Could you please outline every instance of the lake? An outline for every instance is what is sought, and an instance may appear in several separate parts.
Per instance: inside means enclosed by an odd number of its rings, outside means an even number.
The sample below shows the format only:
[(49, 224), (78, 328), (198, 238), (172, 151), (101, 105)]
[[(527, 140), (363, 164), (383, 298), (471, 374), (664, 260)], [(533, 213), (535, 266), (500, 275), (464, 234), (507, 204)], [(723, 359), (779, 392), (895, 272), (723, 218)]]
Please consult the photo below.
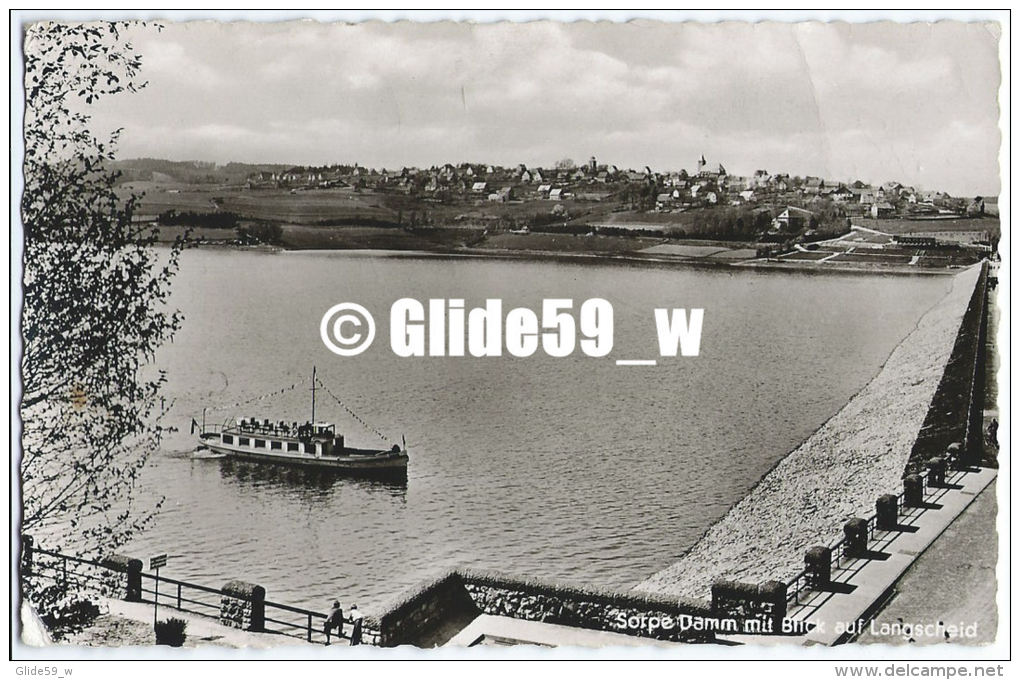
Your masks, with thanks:
[[(369, 610), (438, 568), (465, 565), (585, 584), (627, 589), (677, 559), (778, 461), (815, 430), (873, 377), (894, 347), (951, 285), (951, 278), (792, 273), (606, 263), (402, 256), (387, 253), (257, 252), (199, 249), (185, 252), (172, 299), (186, 319), (175, 340), (157, 355), (168, 376), (169, 424), (179, 428), (152, 457), (143, 479), (143, 495), (163, 494), (166, 504), (151, 527), (122, 551), (143, 558), (161, 551), (171, 555), (163, 574), (216, 587), (235, 577), (262, 584), (270, 600), (325, 610), (336, 597)], [(188, 424), (206, 408), (209, 421), (246, 416), (303, 422), (309, 418), (309, 384), (240, 408), (231, 405), (308, 379), (314, 364), (322, 381), (370, 425), (397, 442), (404, 434), (411, 455), (406, 486), (310, 475), (297, 471), (196, 458)], [(611, 356), (592, 359), (578, 350), (568, 357), (442, 357), (398, 358), (390, 351), (388, 309), (400, 298), (464, 298), (469, 309), (491, 298), (540, 311), (543, 298), (606, 298), (615, 308), (615, 344)], [(657, 366), (616, 366), (614, 359), (658, 358), (653, 308), (705, 308), (700, 357), (660, 358)], [(361, 355), (343, 358), (328, 351), (319, 337), (319, 320), (329, 307), (344, 301), (359, 302), (374, 314), (379, 329), (373, 346)], [(335, 421), (350, 445), (386, 445), (320, 392), (316, 417)]]

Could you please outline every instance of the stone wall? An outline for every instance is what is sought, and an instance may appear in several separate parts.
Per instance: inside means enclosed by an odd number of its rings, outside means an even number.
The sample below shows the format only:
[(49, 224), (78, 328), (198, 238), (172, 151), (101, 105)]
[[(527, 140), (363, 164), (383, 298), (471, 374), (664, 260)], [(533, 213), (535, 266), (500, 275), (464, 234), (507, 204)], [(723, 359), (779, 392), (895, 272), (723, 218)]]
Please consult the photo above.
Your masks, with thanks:
[[(697, 642), (714, 640), (714, 634), (700, 625), (713, 617), (710, 603), (705, 601), (662, 597), (636, 593), (632, 591), (621, 592), (514, 577), (495, 572), (461, 569), (440, 574), (423, 582), (384, 608), (384, 613), (366, 621), (367, 626), (380, 632), (380, 645), (387, 646), (416, 643), (441, 627), (461, 619), (484, 614), (669, 640)], [(668, 626), (633, 625), (637, 622), (664, 621), (673, 622)]]
[[(713, 618), (709, 603), (696, 600), (669, 598), (637, 594), (632, 591), (620, 592), (602, 589), (552, 583), (535, 579), (524, 579), (491, 572), (464, 570), (462, 574), (466, 589), (478, 609), (485, 614), (661, 639), (694, 642), (714, 640), (712, 633), (699, 630), (696, 622)], [(678, 622), (670, 627), (631, 625), (637, 621), (648, 621), (653, 619)], [(682, 616), (690, 625), (680, 624)]]
[(744, 624), (743, 629), (764, 633), (782, 633), (783, 623), (787, 613), (787, 586), (783, 582), (771, 581), (760, 584), (748, 584), (740, 582), (721, 580), (714, 583), (711, 588), (713, 617), (726, 618), (743, 622), (754, 621), (758, 625), (752, 626)]
[(384, 646), (397, 646), (403, 644), (414, 644), (447, 622), (463, 616), (477, 614), (477, 610), (467, 593), (460, 575), (455, 571), (444, 571), (436, 574), (403, 593), (382, 608), (383, 613), (377, 616), (366, 617), (365, 627), (379, 632), (379, 645)]
[(108, 584), (111, 596), (133, 602), (138, 602), (142, 601), (141, 573), (143, 564), (141, 560), (123, 555), (115, 554), (105, 558), (99, 563), (110, 572), (108, 578), (104, 578), (104, 583)]
[(225, 584), (222, 589), (220, 616), (220, 623), (225, 626), (258, 632), (263, 631), (265, 627), (265, 589), (261, 586), (237, 580)]
[[(914, 443), (906, 470), (907, 474), (922, 471), (927, 461), (944, 454), (951, 443), (961, 442), (963, 446), (963, 458), (965, 462), (979, 462), (983, 451), (982, 399), (984, 388), (984, 366), (987, 325), (987, 264), (983, 264), (981, 271), (959, 329), (949, 360), (946, 364), (923, 425)], [(974, 405), (974, 395), (977, 395), (978, 403)]]

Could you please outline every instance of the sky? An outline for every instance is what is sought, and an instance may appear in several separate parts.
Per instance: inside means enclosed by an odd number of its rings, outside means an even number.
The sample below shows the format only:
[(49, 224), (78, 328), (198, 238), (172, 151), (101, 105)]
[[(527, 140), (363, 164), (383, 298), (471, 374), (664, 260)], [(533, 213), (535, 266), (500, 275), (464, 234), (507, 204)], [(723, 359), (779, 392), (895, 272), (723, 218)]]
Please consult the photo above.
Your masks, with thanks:
[(134, 30), (131, 41), (143, 60), (144, 90), (105, 99), (93, 109), (98, 129), (124, 128), (117, 156), (313, 165), (356, 162), (368, 167), (427, 166), (468, 161), (507, 165), (550, 166), (562, 158), (657, 170), (693, 169), (699, 156), (722, 163), (731, 174), (749, 175), (759, 169), (840, 180), (889, 181), (961, 195), (996, 195), (999, 191), (999, 26), (993, 23), (687, 23), (677, 22), (383, 23), (303, 23), (167, 23), (162, 31)]

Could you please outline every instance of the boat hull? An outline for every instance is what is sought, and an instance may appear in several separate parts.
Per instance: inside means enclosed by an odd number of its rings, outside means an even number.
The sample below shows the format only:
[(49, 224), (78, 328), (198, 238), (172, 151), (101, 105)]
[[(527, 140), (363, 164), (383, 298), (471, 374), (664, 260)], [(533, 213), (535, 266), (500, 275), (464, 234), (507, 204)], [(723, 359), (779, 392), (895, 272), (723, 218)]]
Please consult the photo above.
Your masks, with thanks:
[(304, 453), (277, 451), (258, 451), (228, 446), (212, 438), (202, 438), (198, 441), (212, 452), (237, 460), (322, 470), (353, 474), (406, 474), (408, 455), (405, 451), (395, 452), (382, 451), (374, 455), (328, 455), (316, 456)]

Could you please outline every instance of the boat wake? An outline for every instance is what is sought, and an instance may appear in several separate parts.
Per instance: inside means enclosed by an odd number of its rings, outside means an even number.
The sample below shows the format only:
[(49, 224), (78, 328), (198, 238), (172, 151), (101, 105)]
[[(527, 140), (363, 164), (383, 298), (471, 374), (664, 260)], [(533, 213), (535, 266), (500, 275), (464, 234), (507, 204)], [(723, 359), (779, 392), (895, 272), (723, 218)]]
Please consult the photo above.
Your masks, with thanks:
[(194, 450), (191, 455), (191, 459), (221, 459), (226, 457), (227, 454), (215, 452), (203, 447)]

